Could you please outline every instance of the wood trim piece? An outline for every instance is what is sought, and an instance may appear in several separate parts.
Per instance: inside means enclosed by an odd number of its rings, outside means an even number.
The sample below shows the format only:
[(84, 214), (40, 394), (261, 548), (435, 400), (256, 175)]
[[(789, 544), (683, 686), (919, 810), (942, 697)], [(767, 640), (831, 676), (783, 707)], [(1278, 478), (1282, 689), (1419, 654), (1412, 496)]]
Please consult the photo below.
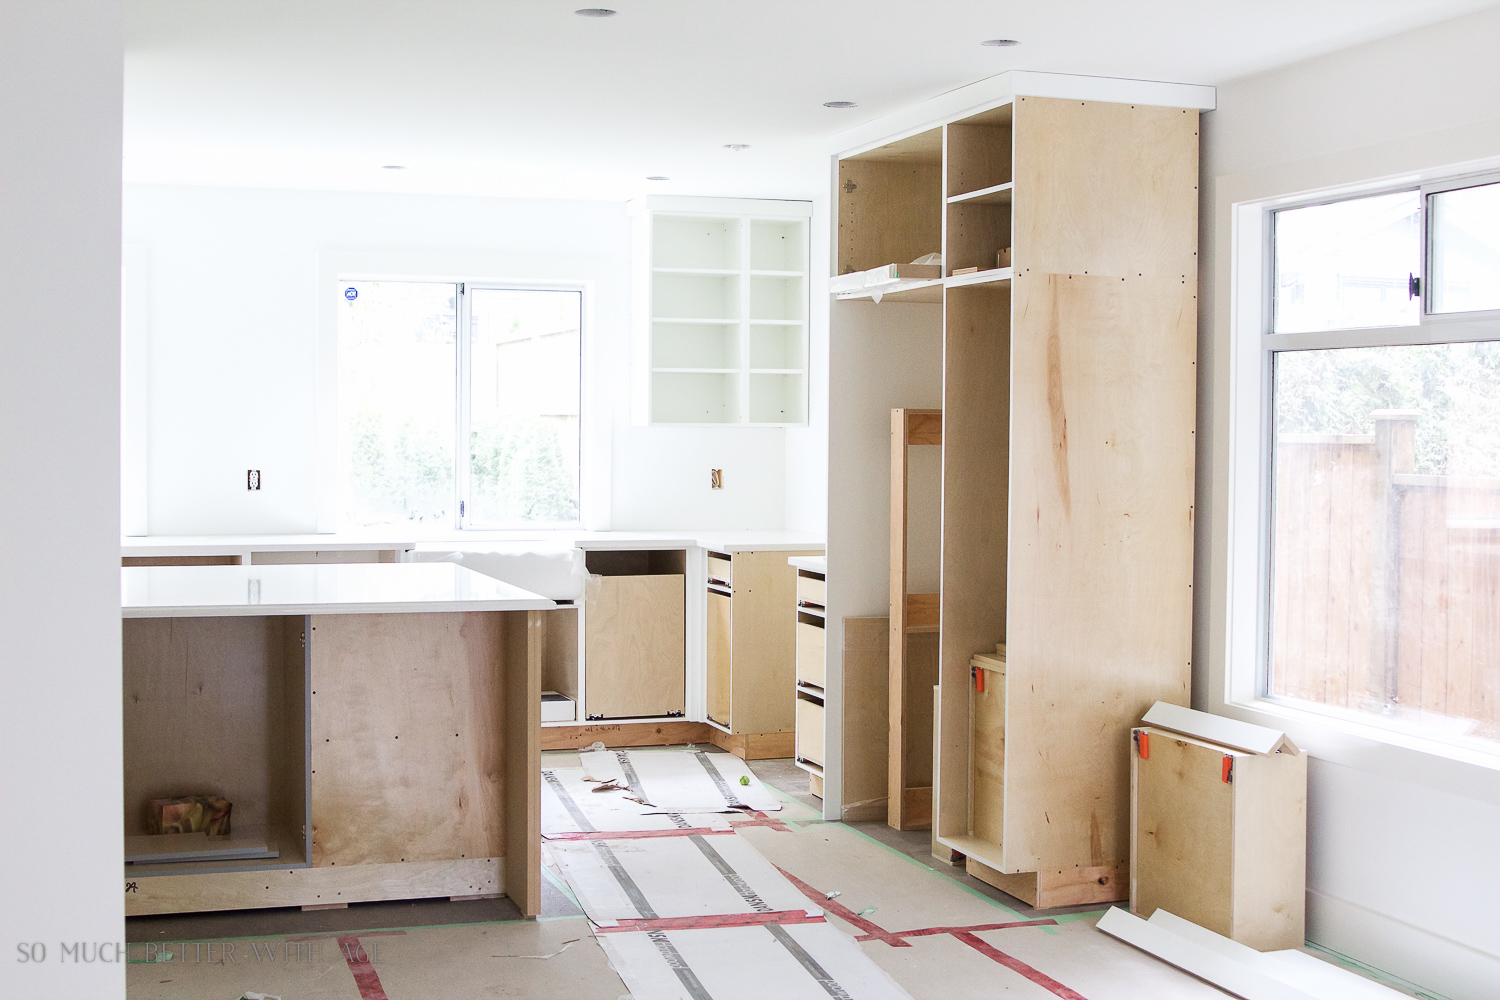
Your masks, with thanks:
[(411, 899), (491, 893), (507, 889), (502, 858), (471, 859), (284, 869), (206, 874), (191, 874), (125, 878), (125, 910), (127, 916), (273, 907), (334, 904), (396, 899)]
[(597, 723), (578, 725), (546, 726), (541, 728), (541, 749), (547, 751), (582, 750), (599, 741), (612, 748), (683, 745), (708, 741), (707, 731), (713, 728), (704, 723), (688, 721), (667, 721), (663, 722), (641, 722)]
[(541, 664), (548, 616), (555, 611), (504, 612), (504, 650), (501, 662), (504, 715), (500, 747), (504, 766), (502, 823), (504, 848), (510, 878), (505, 890), (526, 917), (536, 917), (541, 909), (540, 738)]

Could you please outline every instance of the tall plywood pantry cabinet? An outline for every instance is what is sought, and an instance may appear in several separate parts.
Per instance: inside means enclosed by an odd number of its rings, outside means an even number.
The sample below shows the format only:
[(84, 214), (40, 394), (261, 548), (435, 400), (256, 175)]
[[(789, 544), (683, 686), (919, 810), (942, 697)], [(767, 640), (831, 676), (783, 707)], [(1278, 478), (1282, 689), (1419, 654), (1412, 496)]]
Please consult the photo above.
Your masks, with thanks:
[[(1128, 894), (1130, 726), (1157, 700), (1185, 706), (1189, 696), (1195, 401), (1198, 121), (1204, 88), (1073, 80), (1052, 94), (1094, 87), (1104, 100), (1017, 92), (892, 139), (854, 148), (838, 159), (837, 259), (831, 322), (832, 355), (857, 351), (860, 325), (888, 302), (929, 303), (913, 315), (943, 331), (943, 482), (938, 707), (933, 813), (937, 842), (966, 856), (970, 872), (1040, 907), (1126, 898)], [(941, 251), (943, 273), (895, 275), (889, 267)], [(837, 531), (830, 526), (830, 563), (837, 563)], [(1129, 103), (1136, 91), (1153, 103)]]

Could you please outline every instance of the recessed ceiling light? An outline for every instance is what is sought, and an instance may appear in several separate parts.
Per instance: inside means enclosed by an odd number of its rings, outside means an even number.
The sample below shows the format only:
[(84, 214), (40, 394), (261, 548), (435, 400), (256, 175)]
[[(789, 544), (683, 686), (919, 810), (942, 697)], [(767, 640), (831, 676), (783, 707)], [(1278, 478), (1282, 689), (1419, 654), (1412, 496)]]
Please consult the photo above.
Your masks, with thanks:
[(614, 16), (618, 13), (616, 10), (604, 8), (584, 8), (575, 10), (575, 14), (582, 17), (601, 18)]
[(649, 181), (654, 181), (658, 182), (665, 181), (670, 181), (671, 177), (656, 175), (654, 176), (647, 176), (645, 179)]
[(838, 109), (844, 109), (857, 107), (856, 102), (848, 101), (831, 101), (829, 102), (824, 102), (823, 106), (827, 108)]
[(399, 171), (407, 169), (406, 165), (387, 164), (382, 166), (382, 169), (392, 171)]
[(722, 148), (737, 152), (745, 150), (750, 148), (749, 144), (735, 143), (725, 144)]
[(994, 47), (1012, 47), (1020, 44), (1019, 41), (1013, 39), (997, 38), (982, 41), (980, 45)]

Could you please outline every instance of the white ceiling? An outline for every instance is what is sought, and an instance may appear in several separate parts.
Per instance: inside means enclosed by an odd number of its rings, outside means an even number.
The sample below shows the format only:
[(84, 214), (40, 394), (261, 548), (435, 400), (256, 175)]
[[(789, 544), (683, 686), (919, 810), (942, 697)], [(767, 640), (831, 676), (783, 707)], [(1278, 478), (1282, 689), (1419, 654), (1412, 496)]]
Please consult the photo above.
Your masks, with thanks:
[[(1012, 69), (1213, 84), (1494, 4), (1494, 0), (960, 0), (614, 0), (615, 18), (576, 17), (574, 0), (127, 0), (125, 174), (127, 181), (613, 199), (650, 192), (808, 198), (824, 191), (829, 135), (909, 104)], [(1021, 40), (1015, 48), (982, 47), (978, 42), (995, 36)], [(830, 100), (858, 101), (854, 110), (826, 110)], [(743, 153), (724, 150), (725, 143), (750, 143)]]

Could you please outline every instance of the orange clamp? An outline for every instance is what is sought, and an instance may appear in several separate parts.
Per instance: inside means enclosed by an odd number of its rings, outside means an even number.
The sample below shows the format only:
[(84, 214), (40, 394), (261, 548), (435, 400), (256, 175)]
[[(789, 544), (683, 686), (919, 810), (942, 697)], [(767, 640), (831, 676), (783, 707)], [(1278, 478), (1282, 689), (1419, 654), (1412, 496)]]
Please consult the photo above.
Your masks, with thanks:
[(1134, 734), (1137, 746), (1138, 754), (1141, 759), (1149, 759), (1149, 733), (1143, 730), (1136, 730)]
[(1222, 767), (1222, 779), (1224, 783), (1232, 783), (1232, 776), (1233, 756), (1227, 754), (1223, 756)]
[(976, 691), (983, 694), (985, 690), (984, 668), (976, 666), (972, 668), (975, 676)]

